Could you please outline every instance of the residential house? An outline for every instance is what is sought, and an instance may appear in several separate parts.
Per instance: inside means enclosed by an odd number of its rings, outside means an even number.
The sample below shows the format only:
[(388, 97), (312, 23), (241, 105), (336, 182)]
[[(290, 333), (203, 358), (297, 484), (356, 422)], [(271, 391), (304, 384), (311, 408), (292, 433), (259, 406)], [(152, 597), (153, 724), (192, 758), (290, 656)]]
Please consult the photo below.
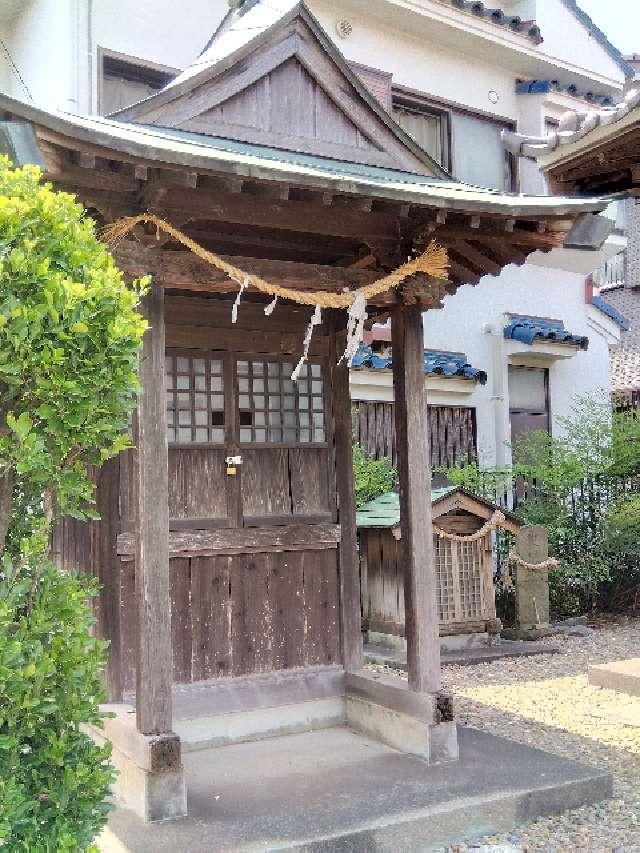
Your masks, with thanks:
[[(406, 131), (451, 173), (464, 181), (504, 191), (544, 194), (547, 186), (536, 164), (505, 154), (501, 139), (502, 130), (541, 135), (557, 125), (566, 110), (604, 107), (617, 102), (633, 69), (573, 0), (505, 0), (500, 9), (462, 0), (423, 0), (420, 4), (383, 0), (367, 4), (346, 0), (335, 3), (310, 0), (311, 11), (364, 82)], [(473, 283), (489, 275), (480, 290), (469, 284), (445, 298), (443, 308), (425, 315), (425, 386), (431, 414), (432, 461), (439, 465), (476, 456), (486, 465), (507, 463), (511, 436), (533, 425), (557, 432), (575, 397), (610, 389), (607, 349), (620, 343), (621, 323), (591, 301), (585, 279), (624, 246), (624, 237), (613, 235), (600, 252), (560, 247), (550, 231), (546, 253), (538, 252), (501, 271), (504, 259), (499, 238), (494, 243), (492, 257), (481, 256), (474, 241), (461, 239), (450, 245), (451, 273)], [(0, 89), (46, 107), (81, 113), (112, 113), (159, 90), (199, 54), (221, 21), (229, 22), (229, 5), (249, 11), (256, 3), (192, 0), (187, 13), (181, 4), (142, 0), (133, 5), (121, 0), (33, 0), (29, 3), (5, 2), (0, 11), (0, 31), (6, 50), (0, 65)], [(360, 438), (374, 453), (393, 453), (392, 383), (385, 329), (370, 335), (371, 351), (361, 351), (350, 379)], [(425, 234), (425, 239), (448, 234), (444, 211)], [(264, 25), (288, 3), (276, 0), (263, 10)], [(371, 256), (384, 262), (378, 247), (371, 245)], [(366, 255), (357, 262), (364, 268), (371, 261)]]
[[(640, 86), (636, 77), (623, 99), (613, 107), (587, 113), (573, 110), (564, 116), (557, 131), (538, 137), (509, 133), (504, 137), (507, 150), (540, 166), (555, 192), (572, 195), (617, 194), (627, 197), (618, 203), (621, 216), (617, 224), (625, 230), (626, 248), (597, 271), (590, 286), (592, 303), (620, 324), (623, 331), (621, 340), (611, 347), (611, 377), (612, 389), (620, 406), (637, 408), (640, 404), (640, 208), (637, 203), (640, 192)], [(635, 68), (638, 61), (634, 54), (630, 59)]]

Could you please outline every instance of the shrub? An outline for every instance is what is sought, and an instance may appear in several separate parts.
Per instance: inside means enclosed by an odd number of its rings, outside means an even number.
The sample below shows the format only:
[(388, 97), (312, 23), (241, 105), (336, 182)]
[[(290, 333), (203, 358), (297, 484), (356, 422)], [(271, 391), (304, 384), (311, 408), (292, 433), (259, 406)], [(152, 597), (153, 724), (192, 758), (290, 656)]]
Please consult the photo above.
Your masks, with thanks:
[(32, 584), (33, 567), (22, 567), (0, 581), (0, 838), (6, 851), (86, 851), (106, 820), (107, 808), (104, 802), (114, 775), (109, 762), (110, 746), (98, 747), (79, 727), (84, 723), (100, 724), (99, 702), (104, 700), (99, 674), (105, 660), (106, 644), (90, 636), (92, 620), (87, 598), (96, 593), (96, 580), (60, 572), (49, 562), (39, 567), (37, 587)]
[(638, 487), (640, 475), (640, 419), (631, 412), (612, 412), (608, 401), (584, 399), (576, 401), (571, 416), (560, 420), (557, 437), (540, 431), (524, 434), (513, 445), (513, 464), (510, 468), (481, 470), (476, 464), (444, 470), (452, 482), (464, 485), (486, 497), (494, 498), (509, 491), (518, 477), (528, 483), (527, 497), (516, 507), (516, 513), (528, 524), (543, 524), (548, 530), (550, 553), (560, 561), (559, 567), (550, 572), (550, 601), (553, 614), (561, 616), (575, 615), (596, 608), (620, 607), (630, 598), (620, 593), (625, 587), (624, 577), (632, 584), (638, 570), (638, 554), (633, 544), (635, 513), (640, 507), (636, 500), (628, 503), (625, 496)]
[(7, 159), (0, 156), (0, 556), (6, 577), (0, 577), (0, 831), (6, 850), (41, 852), (88, 850), (106, 818), (105, 799), (113, 776), (107, 748), (98, 748), (81, 729), (82, 724), (100, 724), (101, 683), (98, 676), (105, 660), (105, 644), (94, 639), (88, 598), (96, 593), (96, 582), (59, 572), (47, 558), (52, 525), (66, 514), (81, 519), (93, 518), (93, 486), (89, 471), (129, 445), (126, 428), (137, 390), (137, 361), (146, 323), (136, 310), (143, 284), (127, 287), (106, 248), (96, 239), (93, 223), (71, 196), (42, 185), (36, 168), (12, 169)]
[[(137, 358), (146, 323), (136, 309), (140, 296), (140, 287), (127, 287), (106, 247), (96, 239), (93, 223), (71, 196), (41, 184), (37, 168), (11, 169), (8, 160), (0, 156), (0, 474), (0, 545), (4, 540), (5, 528), (9, 528), (13, 549), (19, 549), (24, 525), (17, 536), (10, 530), (12, 520), (20, 520), (7, 498), (19, 499), (22, 518), (26, 515), (31, 536), (44, 508), (52, 514), (87, 517), (94, 489), (87, 474), (87, 464), (99, 465), (128, 445), (126, 427), (137, 389)], [(49, 506), (41, 500), (48, 493)]]
[(358, 508), (373, 499), (392, 490), (396, 481), (396, 472), (389, 459), (385, 457), (379, 460), (375, 459), (362, 448), (357, 442), (353, 444), (353, 461), (356, 505)]
[(630, 608), (637, 609), (640, 605), (640, 494), (622, 498), (609, 509), (602, 522), (602, 548), (609, 567), (609, 574), (604, 585), (603, 595), (611, 608), (616, 610)]

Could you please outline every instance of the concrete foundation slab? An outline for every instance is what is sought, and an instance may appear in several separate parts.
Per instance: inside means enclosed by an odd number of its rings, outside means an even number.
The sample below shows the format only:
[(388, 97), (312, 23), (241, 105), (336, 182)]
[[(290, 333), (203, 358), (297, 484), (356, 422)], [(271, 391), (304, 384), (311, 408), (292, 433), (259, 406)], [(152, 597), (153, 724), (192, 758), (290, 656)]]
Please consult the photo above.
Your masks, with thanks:
[[(442, 665), (469, 665), (512, 657), (523, 657), (538, 654), (553, 654), (558, 652), (558, 647), (544, 643), (502, 640), (498, 644), (449, 650), (441, 653), (441, 659)], [(392, 649), (382, 645), (370, 643), (364, 646), (365, 661), (369, 663), (385, 666), (389, 666), (402, 671), (407, 670), (406, 652), (398, 649)]]
[(473, 729), (459, 728), (460, 761), (429, 767), (422, 759), (402, 753), (342, 727), (188, 753), (184, 756), (188, 793), (189, 816), (170, 823), (145, 825), (131, 810), (116, 809), (100, 842), (102, 853), (154, 853), (165, 850), (195, 853), (301, 850), (319, 853), (342, 851), (421, 853), (453, 842), (507, 830), (530, 819), (611, 797), (611, 777), (606, 774)]
[(588, 674), (589, 684), (629, 694), (635, 696), (640, 696), (640, 657), (626, 660), (597, 665), (590, 668)]

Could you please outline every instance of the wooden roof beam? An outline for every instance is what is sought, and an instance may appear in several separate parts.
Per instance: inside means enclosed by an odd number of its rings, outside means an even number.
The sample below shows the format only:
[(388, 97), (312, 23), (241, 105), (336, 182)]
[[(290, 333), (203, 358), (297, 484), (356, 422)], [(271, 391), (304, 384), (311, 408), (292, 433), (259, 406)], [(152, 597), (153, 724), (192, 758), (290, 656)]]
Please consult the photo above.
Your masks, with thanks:
[(451, 244), (451, 248), (465, 261), (470, 263), (484, 274), (499, 275), (502, 269), (501, 265), (497, 263), (487, 256), (480, 250), (467, 241), (463, 240), (457, 240)]
[(542, 234), (537, 231), (527, 230), (520, 228), (514, 228), (507, 238), (504, 231), (493, 226), (483, 224), (479, 229), (473, 230), (459, 226), (447, 225), (436, 230), (434, 234), (435, 238), (449, 243), (458, 240), (466, 240), (495, 242), (503, 242), (506, 238), (511, 242), (536, 249), (555, 248), (563, 245), (564, 239), (569, 229), (558, 231), (548, 231)]
[(158, 188), (158, 192), (150, 191), (145, 200), (148, 206), (160, 215), (174, 211), (180, 211), (194, 218), (207, 218), (254, 227), (263, 227), (357, 239), (363, 242), (367, 241), (394, 243), (400, 238), (397, 216), (373, 212), (364, 215), (359, 211), (341, 207), (329, 210), (310, 202), (298, 201), (278, 201), (262, 199), (260, 203), (256, 203), (256, 199), (244, 193), (234, 194), (201, 190), (189, 192), (173, 188)]
[[(154, 247), (146, 248), (133, 241), (123, 241), (112, 251), (119, 266), (128, 277), (135, 278), (149, 273), (160, 286), (169, 289), (225, 293), (237, 293), (238, 284), (221, 271), (187, 251), (163, 251)], [(250, 274), (254, 274), (274, 283), (290, 288), (303, 291), (321, 290), (339, 293), (346, 288), (358, 288), (377, 280), (384, 274), (379, 271), (356, 268), (328, 266), (295, 262), (222, 255), (223, 259)], [(379, 306), (391, 305), (397, 303), (397, 294), (392, 290), (372, 300), (372, 304)]]

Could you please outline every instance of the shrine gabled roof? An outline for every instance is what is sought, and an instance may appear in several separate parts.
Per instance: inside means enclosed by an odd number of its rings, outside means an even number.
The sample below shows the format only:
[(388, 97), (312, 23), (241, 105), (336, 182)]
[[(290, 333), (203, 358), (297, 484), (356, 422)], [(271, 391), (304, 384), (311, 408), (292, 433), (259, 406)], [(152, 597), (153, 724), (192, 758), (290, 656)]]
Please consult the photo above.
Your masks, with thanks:
[[(445, 180), (398, 170), (360, 164), (349, 161), (303, 154), (184, 131), (142, 126), (100, 117), (81, 117), (59, 112), (48, 112), (0, 94), (0, 111), (12, 117), (52, 131), (72, 145), (83, 143), (105, 149), (105, 153), (173, 168), (177, 167), (210, 173), (236, 175), (250, 179), (289, 183), (297, 186), (378, 198), (418, 206), (466, 211), (484, 212), (523, 217), (574, 216), (603, 211), (609, 202), (608, 198), (579, 198), (555, 196), (529, 196), (473, 186), (451, 179)], [(0, 133), (0, 151), (11, 147)]]
[(331, 156), (337, 152), (347, 153), (349, 159), (405, 169), (449, 179), (448, 173), (397, 123), (356, 74), (304, 3), (291, 0), (259, 0), (240, 4), (229, 12), (201, 55), (161, 91), (112, 115), (119, 120), (192, 131), (292, 150)]
[[(356, 513), (356, 524), (359, 529), (370, 528), (392, 528), (400, 526), (400, 509), (399, 494), (395, 492), (388, 492), (361, 506)], [(500, 510), (509, 524), (508, 529), (512, 529), (513, 525), (520, 527), (522, 523), (517, 517), (510, 512), (459, 486), (448, 485), (431, 491), (431, 498), (435, 518), (438, 514), (437, 505), (446, 498), (454, 494), (463, 496), (469, 512), (480, 515), (489, 511)]]
[[(388, 492), (363, 505), (356, 513), (356, 524), (358, 528), (391, 528), (400, 525), (400, 511), (399, 494), (395, 492)], [(436, 502), (457, 489), (453, 486), (432, 490), (431, 495), (432, 503)]]

